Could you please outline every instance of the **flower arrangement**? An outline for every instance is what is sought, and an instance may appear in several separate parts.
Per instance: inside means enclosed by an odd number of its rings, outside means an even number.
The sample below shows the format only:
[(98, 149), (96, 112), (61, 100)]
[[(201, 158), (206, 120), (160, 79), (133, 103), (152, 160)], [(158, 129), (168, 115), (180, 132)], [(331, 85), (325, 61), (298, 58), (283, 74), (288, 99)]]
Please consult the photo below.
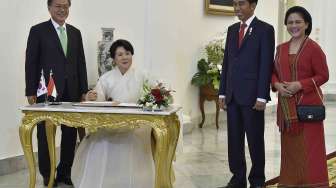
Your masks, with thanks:
[(158, 83), (155, 87), (151, 87), (147, 80), (143, 86), (143, 91), (142, 96), (138, 101), (137, 103), (141, 106), (142, 106), (144, 110), (152, 111), (156, 111), (161, 110), (168, 107), (173, 101), (173, 96), (172, 98), (171, 92), (173, 92), (173, 90), (169, 90), (164, 87), (162, 83)]
[(194, 74), (194, 75), (191, 82), (192, 84), (198, 86), (202, 86), (210, 84), (217, 90), (219, 89), (220, 79), (220, 75), (222, 68), (222, 64), (224, 56), (224, 34), (226, 33), (220, 33), (220, 37), (209, 42), (205, 47), (205, 54), (206, 58), (203, 58), (199, 60), (197, 65), (198, 69), (198, 72)]

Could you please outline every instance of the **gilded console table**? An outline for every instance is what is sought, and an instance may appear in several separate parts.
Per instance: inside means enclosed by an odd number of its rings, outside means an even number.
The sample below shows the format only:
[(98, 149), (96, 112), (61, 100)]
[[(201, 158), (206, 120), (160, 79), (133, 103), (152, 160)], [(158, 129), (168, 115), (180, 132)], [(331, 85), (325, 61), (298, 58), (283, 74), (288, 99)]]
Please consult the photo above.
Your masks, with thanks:
[(90, 132), (95, 132), (99, 128), (120, 129), (133, 129), (142, 126), (152, 126), (155, 143), (153, 152), (155, 167), (155, 188), (172, 188), (173, 174), (172, 162), (175, 154), (180, 128), (179, 121), (176, 112), (181, 108), (177, 107), (171, 107), (164, 111), (154, 112), (143, 111), (138, 108), (112, 107), (113, 108), (99, 107), (83, 107), (75, 106), (71, 103), (63, 103), (60, 105), (52, 105), (36, 104), (20, 108), (24, 115), (19, 131), (20, 135), (20, 139), (26, 160), (27, 160), (29, 169), (29, 188), (34, 188), (36, 183), (36, 171), (35, 162), (32, 145), (32, 132), (38, 122), (42, 121), (46, 121), (46, 129), (48, 144), (51, 166), (50, 180), (48, 186), (50, 188), (52, 187), (55, 175), (56, 162), (55, 147), (55, 136), (56, 126), (63, 124), (72, 127), (81, 127), (85, 128)]

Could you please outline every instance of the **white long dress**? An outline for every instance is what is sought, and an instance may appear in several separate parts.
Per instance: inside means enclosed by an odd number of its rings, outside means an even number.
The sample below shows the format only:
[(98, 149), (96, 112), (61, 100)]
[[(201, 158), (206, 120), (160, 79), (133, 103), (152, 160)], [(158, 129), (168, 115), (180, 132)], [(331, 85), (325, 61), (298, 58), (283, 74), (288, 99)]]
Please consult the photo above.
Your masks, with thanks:
[[(102, 129), (94, 133), (89, 135), (82, 141), (77, 150), (72, 169), (72, 178), (75, 188), (154, 188), (154, 164), (151, 149), (151, 127), (143, 126), (132, 131), (123, 131)], [(117, 67), (101, 76), (95, 89), (98, 94), (97, 101), (103, 101), (111, 98), (115, 101), (135, 103), (140, 97), (142, 86), (146, 78), (145, 74), (130, 68), (123, 76)]]

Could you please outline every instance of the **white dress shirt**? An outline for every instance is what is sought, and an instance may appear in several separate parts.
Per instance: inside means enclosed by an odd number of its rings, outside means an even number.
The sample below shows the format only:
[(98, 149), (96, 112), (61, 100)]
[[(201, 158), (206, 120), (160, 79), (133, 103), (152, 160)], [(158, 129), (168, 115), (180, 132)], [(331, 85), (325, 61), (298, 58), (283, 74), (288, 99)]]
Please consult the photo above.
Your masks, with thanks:
[[(60, 33), (60, 30), (59, 29), (60, 25), (51, 18), (51, 21), (59, 37)], [(67, 30), (65, 22), (62, 26), (62, 28), (63, 26), (65, 30), (64, 30), (67, 38), (67, 31), (66, 33)]]

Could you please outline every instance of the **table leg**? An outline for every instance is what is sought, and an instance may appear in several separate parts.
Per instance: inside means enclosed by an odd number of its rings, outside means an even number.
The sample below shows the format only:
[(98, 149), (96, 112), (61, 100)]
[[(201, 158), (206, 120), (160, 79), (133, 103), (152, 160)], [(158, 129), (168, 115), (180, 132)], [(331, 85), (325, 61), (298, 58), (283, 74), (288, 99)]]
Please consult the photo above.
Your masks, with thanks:
[(163, 120), (165, 121), (156, 122), (156, 124), (153, 128), (153, 131), (155, 139), (155, 152), (154, 156), (155, 164), (155, 188), (173, 188), (173, 176), (174, 176), (172, 164), (175, 154), (179, 132), (179, 122), (176, 115)]
[(49, 154), (50, 162), (50, 175), (49, 179), (48, 188), (52, 188), (54, 183), (55, 176), (56, 162), (56, 156), (55, 145), (55, 141), (56, 125), (54, 125), (51, 121), (47, 120), (46, 121), (45, 126), (48, 145)]
[(204, 105), (205, 100), (206, 99), (202, 96), (200, 96), (199, 102), (202, 118), (202, 120), (200, 124), (199, 123), (199, 128), (202, 128), (205, 121)]
[(169, 137), (168, 154), (167, 164), (169, 168), (168, 171), (169, 174), (170, 172), (170, 179), (169, 181), (171, 184), (172, 187), (174, 180), (175, 182), (175, 175), (173, 167), (173, 160), (175, 159), (176, 155), (176, 149), (179, 137), (180, 129), (180, 122), (177, 116), (172, 116), (174, 117), (167, 118), (165, 123), (168, 128)]
[(168, 180), (169, 172), (167, 175), (167, 155), (168, 147), (167, 149), (168, 143), (168, 132), (167, 128), (163, 128), (153, 127), (155, 140), (155, 152), (154, 156), (155, 166), (155, 188), (170, 188)]
[(28, 122), (23, 120), (23, 123), (20, 127), (19, 130), (20, 139), (21, 143), (24, 153), (26, 159), (28, 164), (29, 172), (29, 188), (35, 188), (36, 180), (36, 173), (35, 160), (33, 152), (32, 143), (32, 132), (36, 125), (35, 123), (31, 124), (25, 124), (24, 122)]
[(77, 129), (80, 141), (81, 142), (83, 140), (86, 135), (86, 133), (85, 128), (79, 127)]

